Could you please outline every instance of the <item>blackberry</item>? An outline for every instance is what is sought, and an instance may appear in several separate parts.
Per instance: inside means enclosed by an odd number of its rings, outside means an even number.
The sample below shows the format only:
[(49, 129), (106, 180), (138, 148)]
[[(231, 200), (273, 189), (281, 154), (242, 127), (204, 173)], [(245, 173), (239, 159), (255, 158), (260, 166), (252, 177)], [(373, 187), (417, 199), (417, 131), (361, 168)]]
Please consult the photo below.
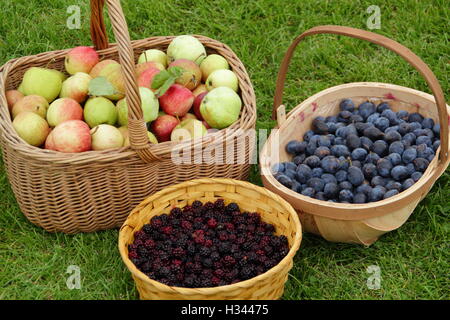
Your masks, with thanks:
[(235, 259), (232, 257), (228, 255), (223, 258), (223, 262), (226, 267), (231, 267), (235, 265), (236, 263)]
[(226, 211), (230, 213), (239, 211), (240, 210), (239, 206), (235, 203), (231, 203), (226, 206)]
[(204, 257), (210, 256), (211, 252), (211, 251), (208, 247), (202, 246), (199, 251), (200, 255)]
[(240, 270), (239, 275), (243, 280), (245, 280), (249, 279), (253, 277), (255, 273), (254, 267), (252, 266), (245, 266)]
[(203, 206), (202, 202), (198, 200), (196, 200), (192, 203), (192, 207), (195, 208), (199, 208)]
[(215, 201), (214, 206), (215, 209), (220, 210), (224, 209), (225, 206), (224, 201), (223, 199), (219, 199)]

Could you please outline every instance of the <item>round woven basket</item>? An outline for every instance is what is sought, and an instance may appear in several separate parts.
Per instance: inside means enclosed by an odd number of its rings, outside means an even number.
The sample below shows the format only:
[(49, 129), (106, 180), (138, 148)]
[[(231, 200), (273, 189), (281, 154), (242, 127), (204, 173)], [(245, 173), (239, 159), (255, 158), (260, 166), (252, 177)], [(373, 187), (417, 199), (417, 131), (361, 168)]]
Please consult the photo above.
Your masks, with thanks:
[[(131, 147), (102, 151), (93, 151), (71, 154), (36, 148), (23, 141), (14, 130), (6, 101), (5, 92), (18, 87), (26, 70), (32, 66), (46, 67), (64, 71), (64, 58), (69, 50), (60, 50), (11, 60), (2, 67), (0, 77), (0, 139), (6, 171), (14, 193), (22, 211), (31, 222), (49, 231), (58, 231), (68, 233), (87, 232), (118, 227), (122, 224), (130, 210), (147, 196), (169, 185), (196, 178), (211, 177), (220, 177), (238, 179), (247, 179), (255, 143), (250, 138), (242, 142), (242, 130), (254, 130), (256, 118), (256, 105), (254, 91), (245, 67), (233, 51), (223, 43), (200, 35), (195, 35), (204, 45), (208, 53), (218, 53), (226, 59), (239, 80), (239, 91), (243, 104), (239, 119), (228, 128), (201, 138), (176, 144), (172, 142), (153, 144), (148, 143), (147, 129), (143, 118), (135, 72), (134, 62), (143, 51), (152, 48), (166, 50), (174, 36), (159, 36), (131, 42), (127, 26), (119, 0), (106, 0), (109, 14), (117, 44), (108, 44), (103, 16), (104, 0), (91, 0), (91, 33), (94, 46), (102, 59), (114, 59), (120, 62), (125, 83), (129, 112), (128, 123)], [(215, 150), (214, 161), (204, 161), (205, 150)], [(174, 153), (182, 155), (183, 161), (175, 163), (171, 159)]]
[[(287, 200), (297, 211), (305, 231), (319, 235), (330, 241), (369, 245), (376, 241), (380, 235), (398, 228), (408, 219), (419, 202), (424, 198), (440, 175), (444, 172), (449, 163), (449, 142), (448, 116), (450, 108), (445, 102), (442, 90), (435, 76), (425, 63), (407, 48), (392, 40), (374, 33), (347, 27), (335, 26), (320, 26), (308, 30), (296, 38), (286, 53), (279, 72), (275, 95), (273, 116), (277, 118), (279, 130), (274, 130), (260, 153), (260, 160), (262, 179), (265, 187)], [(290, 161), (291, 157), (285, 151), (285, 145), (292, 140), (302, 140), (305, 132), (311, 129), (312, 120), (318, 116), (338, 115), (340, 101), (345, 98), (351, 98), (357, 104), (367, 100), (375, 102), (388, 101), (394, 111), (403, 110), (410, 112), (418, 112), (441, 124), (441, 145), (436, 156), (420, 179), (409, 189), (385, 200), (364, 204), (355, 204), (333, 203), (314, 199), (297, 193), (281, 185), (274, 177), (271, 172), (272, 165), (281, 161)], [(337, 86), (321, 91), (302, 102), (287, 115), (281, 101), (286, 74), (294, 49), (301, 40), (310, 35), (327, 33), (347, 36), (369, 41), (391, 50), (401, 56), (420, 72), (427, 82), (434, 96), (417, 90), (386, 83), (350, 83)]]
[[(166, 188), (147, 198), (132, 211), (120, 230), (119, 237), (119, 251), (125, 264), (132, 274), (141, 299), (199, 300), (208, 299), (245, 299), (254, 300), (277, 299), (282, 296), (289, 272), (293, 264), (293, 258), (300, 245), (302, 234), (301, 226), (295, 210), (284, 200), (275, 194), (265, 189), (246, 182), (229, 179), (218, 179), (200, 179), (186, 182)], [(266, 272), (254, 278), (231, 285), (208, 288), (200, 288), (196, 289), (177, 287), (171, 287), (151, 279), (137, 269), (128, 257), (128, 245), (134, 242), (134, 233), (139, 230), (154, 216), (169, 212), (174, 207), (183, 207), (191, 204), (196, 200), (213, 202), (218, 199), (224, 199), (225, 203), (236, 202), (243, 211), (256, 212), (260, 213), (262, 220), (275, 226), (277, 235), (285, 235), (288, 239), (290, 249), (286, 257), (281, 260), (279, 264)]]

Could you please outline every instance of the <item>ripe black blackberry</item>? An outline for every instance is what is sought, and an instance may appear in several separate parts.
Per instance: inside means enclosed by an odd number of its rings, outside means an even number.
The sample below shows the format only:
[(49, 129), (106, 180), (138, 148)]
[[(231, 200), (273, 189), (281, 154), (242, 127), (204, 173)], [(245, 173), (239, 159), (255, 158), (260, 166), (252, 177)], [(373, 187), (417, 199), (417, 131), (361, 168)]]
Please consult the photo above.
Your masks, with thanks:
[(226, 212), (230, 213), (237, 212), (240, 210), (238, 205), (235, 203), (231, 203), (226, 206)]

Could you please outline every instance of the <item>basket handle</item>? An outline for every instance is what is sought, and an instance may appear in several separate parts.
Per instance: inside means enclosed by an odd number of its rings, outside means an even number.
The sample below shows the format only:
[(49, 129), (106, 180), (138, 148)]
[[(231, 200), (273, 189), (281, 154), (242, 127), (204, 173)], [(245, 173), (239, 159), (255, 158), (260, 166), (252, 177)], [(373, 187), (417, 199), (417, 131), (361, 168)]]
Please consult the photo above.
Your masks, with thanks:
[(393, 40), (384, 36), (371, 32), (359, 29), (348, 27), (332, 25), (314, 27), (304, 32), (294, 40), (288, 49), (284, 57), (280, 68), (278, 74), (272, 114), (272, 119), (275, 120), (278, 107), (282, 105), (282, 99), (286, 75), (293, 53), (299, 42), (306, 37), (317, 34), (333, 34), (342, 35), (368, 41), (386, 48), (394, 52), (403, 58), (418, 71), (425, 79), (434, 96), (438, 110), (439, 115), (441, 144), (440, 155), (440, 159), (444, 164), (448, 158), (449, 130), (448, 126), (449, 122), (444, 95), (441, 87), (436, 77), (429, 67), (416, 55), (410, 50), (404, 46)]
[(92, 14), (91, 15), (91, 38), (96, 49), (105, 49), (109, 46), (103, 16), (103, 8), (106, 1), (109, 14), (115, 38), (117, 42), (120, 63), (122, 68), (122, 73), (125, 84), (125, 90), (128, 108), (128, 125), (131, 147), (139, 156), (144, 162), (148, 163), (160, 159), (151, 150), (150, 143), (148, 139), (146, 125), (143, 119), (140, 96), (136, 79), (135, 70), (134, 55), (129, 34), (126, 20), (119, 0), (90, 0)]

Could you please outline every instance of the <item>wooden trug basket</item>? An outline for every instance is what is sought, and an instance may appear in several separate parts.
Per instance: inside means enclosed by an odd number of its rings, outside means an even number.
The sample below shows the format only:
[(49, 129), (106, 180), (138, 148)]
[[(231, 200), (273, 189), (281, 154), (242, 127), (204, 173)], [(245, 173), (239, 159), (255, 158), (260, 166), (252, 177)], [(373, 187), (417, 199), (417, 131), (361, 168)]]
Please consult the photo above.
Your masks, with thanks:
[[(297, 211), (305, 231), (319, 235), (329, 241), (369, 245), (376, 241), (382, 234), (396, 229), (406, 222), (419, 202), (424, 198), (440, 175), (444, 172), (449, 163), (449, 128), (448, 130), (450, 108), (445, 102), (444, 95), (436, 77), (425, 63), (409, 49), (386, 37), (370, 32), (342, 26), (319, 26), (308, 30), (295, 39), (289, 48), (280, 67), (274, 101), (273, 118), (277, 117), (278, 129), (273, 131), (260, 154), (261, 175), (265, 187), (287, 200)], [(312, 120), (318, 116), (336, 115), (339, 111), (339, 102), (345, 98), (351, 98), (357, 104), (367, 100), (375, 102), (388, 101), (394, 111), (403, 110), (410, 112), (418, 112), (441, 124), (441, 144), (436, 156), (420, 179), (409, 189), (385, 200), (364, 204), (347, 204), (322, 201), (301, 195), (281, 185), (271, 174), (272, 165), (281, 161), (290, 161), (291, 156), (286, 153), (285, 146), (290, 140), (303, 140), (304, 133), (311, 128)], [(298, 105), (286, 116), (282, 100), (285, 78), (292, 55), (299, 42), (306, 37), (316, 34), (338, 34), (368, 41), (382, 46), (398, 54), (416, 68), (425, 79), (434, 95), (392, 84), (364, 82), (339, 85), (322, 91), (310, 97)]]
[[(6, 171), (14, 193), (22, 211), (31, 222), (51, 232), (58, 231), (68, 233), (89, 232), (121, 226), (131, 209), (149, 195), (167, 186), (195, 178), (216, 177), (247, 179), (255, 143), (238, 144), (239, 130), (254, 129), (256, 120), (256, 105), (254, 91), (245, 67), (232, 50), (221, 42), (199, 35), (195, 35), (205, 47), (208, 53), (218, 53), (226, 59), (238, 78), (243, 107), (238, 121), (228, 128), (198, 139), (177, 144), (168, 142), (152, 145), (148, 142), (147, 131), (141, 109), (134, 62), (143, 51), (152, 48), (166, 50), (174, 36), (159, 36), (136, 41), (130, 41), (127, 25), (119, 0), (106, 0), (109, 14), (117, 44), (108, 44), (103, 16), (104, 0), (91, 0), (91, 36), (95, 48), (102, 59), (118, 59), (122, 67), (129, 110), (129, 127), (131, 147), (102, 151), (92, 151), (75, 154), (62, 153), (33, 147), (22, 140), (13, 128), (4, 92), (18, 87), (26, 70), (32, 66), (46, 67), (64, 71), (64, 57), (69, 50), (60, 50), (14, 59), (6, 63), (0, 70), (0, 139)], [(226, 150), (225, 145), (232, 146), (233, 152), (223, 153), (214, 156), (220, 163), (176, 164), (170, 159), (173, 149), (186, 151), (194, 161), (206, 149)], [(235, 161), (238, 157), (244, 161)]]
[[(158, 300), (203, 300), (207, 299), (218, 300), (240, 299), (247, 300), (260, 300), (277, 299), (282, 296), (289, 271), (292, 267), (295, 254), (299, 248), (302, 236), (301, 224), (295, 211), (290, 204), (277, 195), (265, 189), (246, 182), (229, 179), (200, 179), (186, 182), (166, 188), (147, 198), (132, 211), (120, 230), (118, 247), (123, 261), (132, 274), (141, 299)], [(213, 202), (218, 199), (224, 199), (226, 205), (233, 202), (237, 203), (242, 211), (259, 212), (262, 220), (275, 226), (277, 235), (285, 235), (288, 239), (290, 249), (288, 253), (276, 266), (264, 273), (248, 280), (229, 285), (209, 288), (193, 288), (171, 287), (151, 279), (137, 268), (128, 257), (128, 245), (133, 243), (135, 232), (141, 230), (144, 224), (149, 223), (150, 219), (154, 216), (169, 212), (174, 207), (183, 207), (191, 204), (197, 199), (204, 203), (209, 201)]]

